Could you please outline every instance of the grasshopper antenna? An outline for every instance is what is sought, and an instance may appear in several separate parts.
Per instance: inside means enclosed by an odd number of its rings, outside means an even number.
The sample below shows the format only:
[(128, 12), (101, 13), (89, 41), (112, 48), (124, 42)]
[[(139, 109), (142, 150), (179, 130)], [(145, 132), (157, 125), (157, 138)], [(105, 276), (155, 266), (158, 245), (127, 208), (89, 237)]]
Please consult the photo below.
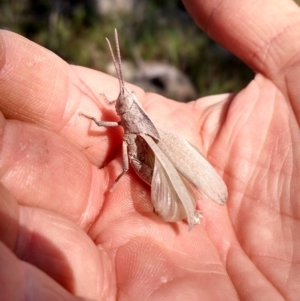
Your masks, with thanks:
[(120, 92), (122, 91), (122, 87), (124, 87), (124, 81), (122, 71), (121, 62), (121, 58), (119, 46), (117, 30), (115, 28), (115, 41), (117, 54), (118, 62), (118, 64), (115, 58), (114, 51), (113, 53), (112, 47), (108, 38), (106, 38), (107, 43), (109, 47), (110, 52), (115, 68), (117, 76), (119, 80)]
[(121, 57), (119, 44), (118, 37), (117, 29), (115, 29), (115, 40), (117, 55), (119, 71), (120, 80), (123, 87), (124, 87), (125, 83), (124, 85), (124, 80), (123, 76), (122, 69)]

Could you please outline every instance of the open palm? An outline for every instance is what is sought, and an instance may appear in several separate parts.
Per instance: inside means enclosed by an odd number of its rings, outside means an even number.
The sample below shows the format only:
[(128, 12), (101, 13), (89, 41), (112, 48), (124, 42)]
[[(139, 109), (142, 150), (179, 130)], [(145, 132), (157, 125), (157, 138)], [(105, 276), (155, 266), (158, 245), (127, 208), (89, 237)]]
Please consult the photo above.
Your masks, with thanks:
[(98, 128), (90, 121), (77, 114), (83, 112), (102, 120), (119, 120), (113, 109), (99, 93), (105, 93), (108, 98), (115, 98), (118, 94), (117, 80), (98, 72), (80, 67), (68, 65), (52, 53), (21, 37), (9, 32), (1, 31), (1, 49), (0, 106), (2, 113), (0, 120), (1, 145), (0, 228), (0, 281), (3, 300), (24, 300), (24, 295), (30, 300), (75, 300), (75, 295), (97, 300), (278, 300), (296, 300), (300, 293), (299, 210), (300, 144), (299, 134), (300, 22), (300, 10), (291, 0), (261, 1), (257, 4), (250, 0), (218, 1), (184, 1), (200, 26), (219, 42), (242, 59), (257, 72), (255, 79), (239, 94), (207, 97), (187, 104), (180, 104), (134, 88), (135, 92), (154, 123), (180, 133), (199, 148), (222, 176), (228, 187), (229, 197), (227, 205), (223, 208), (208, 200), (200, 200), (199, 205), (204, 216), (202, 223), (189, 232), (186, 222), (165, 223), (152, 212), (149, 189), (130, 169), (112, 193), (107, 192), (122, 168), (121, 155), (122, 128)]

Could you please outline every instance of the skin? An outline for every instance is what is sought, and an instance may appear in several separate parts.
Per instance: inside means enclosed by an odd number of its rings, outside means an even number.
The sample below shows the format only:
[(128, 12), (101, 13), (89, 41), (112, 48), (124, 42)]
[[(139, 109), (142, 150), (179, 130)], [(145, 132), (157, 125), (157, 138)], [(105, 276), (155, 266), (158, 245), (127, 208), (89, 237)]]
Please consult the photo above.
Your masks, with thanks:
[(221, 207), (208, 200), (199, 200), (198, 204), (204, 216), (202, 223), (189, 232), (186, 222), (165, 223), (153, 214), (149, 196), (150, 189), (130, 170), (121, 180), (113, 192), (107, 192), (122, 169), (121, 154), (122, 128), (101, 129), (77, 113), (83, 112), (104, 120), (118, 120), (114, 110), (99, 93), (105, 93), (110, 100), (118, 95), (118, 81), (104, 74), (77, 66), (71, 66), (47, 50), (11, 32), (0, 31), (0, 142), (1, 185), (0, 190), (0, 280), (2, 300), (11, 300), (223, 300), (296, 300), (300, 293), (300, 231), (299, 184), (300, 172), (299, 139), (300, 97), (299, 81), (300, 75), (300, 9), (290, 0), (266, 0), (262, 1), (242, 0), (185, 0), (185, 4), (197, 23), (214, 39), (245, 61), (257, 74), (246, 88), (235, 95), (222, 95), (206, 97), (187, 104), (178, 103), (134, 88), (138, 98), (154, 122), (183, 135), (199, 148), (222, 176), (228, 187), (229, 197), (226, 207)]

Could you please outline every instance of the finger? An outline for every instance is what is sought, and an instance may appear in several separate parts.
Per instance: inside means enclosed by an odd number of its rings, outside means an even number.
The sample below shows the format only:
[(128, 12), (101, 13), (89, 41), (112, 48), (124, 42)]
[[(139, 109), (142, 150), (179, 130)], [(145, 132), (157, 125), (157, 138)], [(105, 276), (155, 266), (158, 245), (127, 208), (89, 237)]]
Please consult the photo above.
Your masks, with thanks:
[(102, 73), (84, 68), (79, 68), (71, 66), (50, 51), (30, 41), (23, 37), (8, 31), (0, 31), (0, 47), (1, 55), (0, 59), (1, 75), (0, 89), (1, 93), (0, 103), (0, 107), (6, 118), (16, 119), (42, 125), (54, 131), (59, 131), (74, 114), (74, 110), (84, 106), (88, 100), (92, 99), (96, 103), (90, 108), (85, 109), (96, 109), (103, 98), (98, 96), (100, 92), (114, 96), (118, 95), (117, 84), (116, 80)]
[(271, 77), (278, 73), (278, 71), (298, 60), (300, 55), (298, 50), (300, 46), (299, 31), (300, 33), (300, 8), (291, 0), (270, 0), (264, 1), (238, 0), (224, 1), (214, 0), (210, 1), (196, 0), (183, 0), (188, 10), (200, 27), (219, 43), (225, 47), (243, 60), (253, 69)]
[(20, 261), (4, 244), (0, 242), (0, 278), (1, 300), (9, 300), (20, 301), (24, 300), (63, 301), (77, 301), (92, 300), (85, 298), (80, 298), (73, 295), (44, 273), (28, 263)]
[[(107, 176), (105, 169), (99, 170), (91, 165), (84, 155), (75, 147), (67, 141), (58, 135), (34, 125), (13, 120), (6, 121), (0, 114), (0, 131), (1, 151), (0, 162), (1, 168), (0, 177), (2, 182), (16, 198), (20, 204), (24, 204), (30, 206), (35, 206), (57, 212), (79, 223), (84, 227), (89, 224), (98, 214), (103, 202), (103, 193), (107, 185)], [(89, 196), (94, 196), (94, 198), (89, 198)]]
[[(24, 291), (31, 288), (25, 286), (31, 283), (26, 281), (31, 278), (42, 277), (40, 284), (44, 287), (48, 282), (51, 288), (50, 291), (58, 289), (61, 294), (65, 291), (56, 286), (52, 287), (54, 283), (50, 278), (54, 279), (59, 284), (73, 294), (95, 299), (101, 300), (110, 280), (110, 270), (109, 263), (101, 257), (106, 255), (98, 250), (94, 244), (86, 234), (74, 224), (51, 212), (35, 208), (19, 206), (16, 201), (1, 184), (0, 186), (0, 239), (2, 242), (0, 253), (2, 257), (0, 261), (6, 264), (0, 264), (1, 268), (0, 276), (7, 274), (3, 271), (9, 268), (13, 272), (9, 274), (11, 277), (5, 280), (14, 283), (19, 282)], [(14, 251), (19, 260), (14, 255), (10, 254), (9, 249)], [(41, 271), (51, 277), (45, 277)], [(8, 298), (4, 300), (19, 300)], [(14, 293), (8, 290), (7, 294)], [(30, 264), (24, 264), (25, 261)]]
[[(107, 159), (106, 155), (120, 144), (121, 133), (120, 129), (100, 129), (89, 120), (79, 115), (80, 112), (93, 116), (98, 119), (112, 121), (120, 120), (115, 112), (114, 106), (109, 106), (104, 97), (99, 94), (104, 93), (109, 99), (114, 99), (118, 96), (119, 88), (117, 80), (102, 73), (80, 67), (70, 66), (57, 56), (48, 50), (12, 32), (0, 31), (0, 67), (1, 71), (0, 90), (0, 109), (6, 118), (24, 121), (40, 125), (63, 136), (80, 148), (86, 151), (91, 161), (98, 166), (102, 166), (104, 158)], [(141, 89), (134, 89), (140, 99), (143, 94)], [(114, 139), (110, 139), (108, 133), (113, 133)]]
[[(90, 71), (90, 76), (86, 76), (85, 82), (81, 80), (80, 75), (75, 72), (67, 63), (48, 50), (16, 34), (6, 31), (1, 31), (0, 47), (2, 55), (0, 61), (1, 71), (0, 92), (0, 108), (6, 118), (15, 119), (36, 124), (61, 134), (74, 144), (81, 148), (89, 148), (89, 146), (99, 142), (99, 136), (93, 136), (97, 139), (87, 139), (88, 126), (88, 122), (78, 116), (80, 110), (89, 113), (90, 111), (99, 112), (99, 104), (96, 100), (94, 91), (97, 91), (96, 86), (97, 82), (99, 90), (99, 82), (105, 86), (101, 77), (94, 71)], [(106, 141), (100, 145), (105, 149), (97, 148), (97, 153), (101, 155), (100, 149), (105, 157), (110, 144)], [(89, 153), (92, 158), (95, 158), (95, 151), (93, 148)], [(93, 163), (101, 165), (101, 159)]]

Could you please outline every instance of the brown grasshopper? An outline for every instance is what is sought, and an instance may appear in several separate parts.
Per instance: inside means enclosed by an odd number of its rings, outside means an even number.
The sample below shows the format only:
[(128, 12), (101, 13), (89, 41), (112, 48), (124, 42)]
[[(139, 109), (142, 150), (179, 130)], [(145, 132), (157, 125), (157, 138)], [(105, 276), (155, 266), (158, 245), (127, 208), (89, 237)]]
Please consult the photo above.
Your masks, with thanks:
[(227, 197), (227, 188), (224, 182), (203, 155), (184, 139), (172, 133), (156, 127), (140, 105), (136, 96), (131, 90), (126, 87), (123, 78), (120, 52), (117, 32), (115, 29), (115, 41), (117, 53), (117, 60), (116, 60), (109, 40), (106, 38), (111, 54), (119, 81), (120, 91), (118, 98), (108, 103), (115, 103), (115, 109), (120, 118), (120, 122), (100, 121), (93, 117), (79, 112), (79, 114), (94, 121), (99, 126), (104, 126), (109, 127), (122, 126), (124, 130), (123, 144), (122, 147), (123, 169), (121, 173), (116, 179), (112, 189), (113, 189), (121, 178), (129, 169), (129, 162), (139, 177), (144, 181), (151, 186), (151, 198), (156, 214), (166, 221), (175, 222), (184, 219), (188, 220), (189, 230), (199, 223), (202, 216), (196, 208), (196, 203), (192, 195), (190, 182), (194, 184), (204, 195), (221, 205), (225, 204)]

